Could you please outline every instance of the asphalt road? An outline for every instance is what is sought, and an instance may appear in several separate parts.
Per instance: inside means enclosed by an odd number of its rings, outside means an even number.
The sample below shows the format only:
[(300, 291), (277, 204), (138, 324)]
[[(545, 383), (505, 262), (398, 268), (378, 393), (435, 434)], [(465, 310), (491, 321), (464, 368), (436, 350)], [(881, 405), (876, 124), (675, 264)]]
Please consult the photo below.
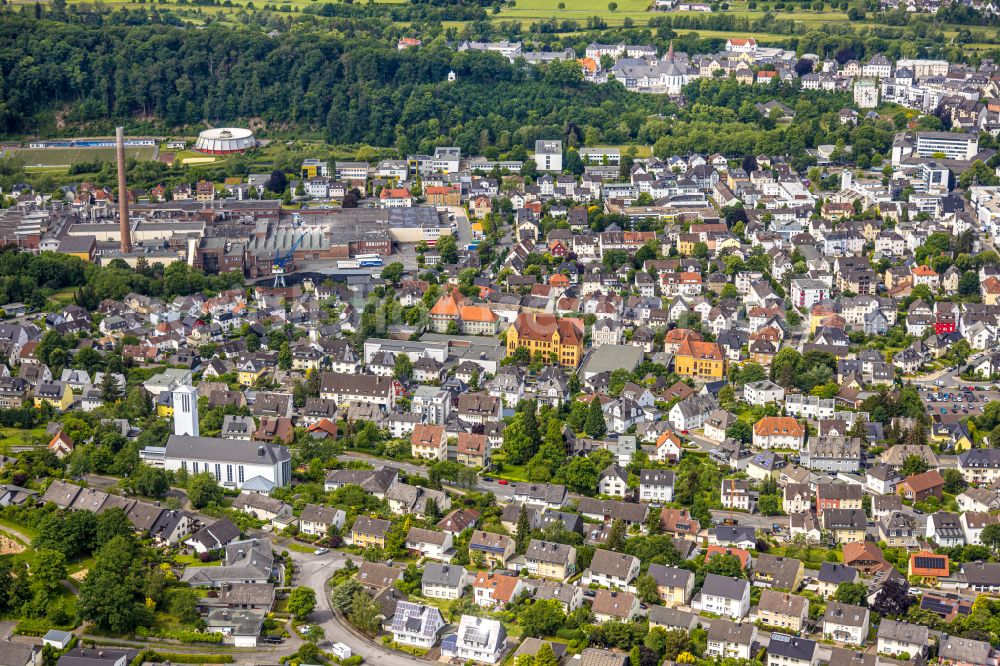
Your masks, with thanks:
[(713, 520), (720, 521), (730, 518), (736, 520), (739, 526), (749, 526), (755, 529), (766, 529), (770, 530), (774, 524), (780, 525), (784, 533), (788, 534), (789, 522), (789, 517), (785, 516), (764, 516), (757, 514), (750, 514), (743, 512), (737, 512), (721, 510), (710, 510)]
[(407, 655), (386, 649), (380, 643), (368, 639), (349, 627), (333, 612), (326, 590), (326, 583), (335, 571), (343, 567), (347, 559), (344, 553), (334, 551), (322, 556), (292, 551), (290, 554), (295, 565), (294, 586), (308, 586), (316, 591), (317, 601), (316, 608), (310, 616), (310, 622), (321, 627), (325, 633), (325, 640), (320, 644), (323, 649), (328, 649), (332, 643), (342, 643), (347, 645), (355, 655), (361, 655), (366, 663), (384, 666), (412, 666), (414, 659)]

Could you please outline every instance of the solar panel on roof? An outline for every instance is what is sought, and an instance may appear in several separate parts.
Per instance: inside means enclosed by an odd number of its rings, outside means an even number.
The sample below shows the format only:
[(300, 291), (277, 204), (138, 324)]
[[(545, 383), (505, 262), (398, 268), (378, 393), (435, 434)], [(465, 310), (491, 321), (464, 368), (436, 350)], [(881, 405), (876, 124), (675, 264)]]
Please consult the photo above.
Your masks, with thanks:
[(915, 565), (920, 568), (943, 568), (944, 564), (944, 557), (937, 557), (919, 556), (915, 558)]
[(466, 629), (464, 638), (466, 642), (475, 643), (475, 644), (484, 645), (488, 642), (489, 634), (474, 627), (470, 627)]
[(921, 609), (942, 615), (948, 615), (951, 611), (951, 606), (939, 600), (930, 598), (924, 598), (921, 603)]

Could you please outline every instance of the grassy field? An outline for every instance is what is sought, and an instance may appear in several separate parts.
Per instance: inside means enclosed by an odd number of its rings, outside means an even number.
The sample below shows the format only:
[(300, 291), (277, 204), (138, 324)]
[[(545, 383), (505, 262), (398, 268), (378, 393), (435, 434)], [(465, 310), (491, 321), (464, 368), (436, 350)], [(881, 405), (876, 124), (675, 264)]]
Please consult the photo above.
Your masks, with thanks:
[(0, 427), (0, 447), (7, 446), (24, 446), (33, 444), (35, 439), (46, 440), (46, 428), (41, 426), (28, 430), (9, 427)]
[[(67, 168), (80, 162), (111, 161), (115, 160), (115, 150), (111, 148), (42, 148), (38, 149), (20, 149), (13, 152), (22, 159), (27, 167), (56, 168)], [(126, 152), (127, 157), (134, 158), (138, 160), (151, 160), (155, 153), (155, 149), (151, 147), (127, 147)]]
[(617, 8), (612, 12), (608, 6), (612, 3), (607, 0), (517, 0), (515, 6), (505, 4), (496, 18), (503, 20), (516, 19), (529, 22), (552, 18), (559, 20), (570, 19), (584, 21), (591, 16), (600, 16), (610, 24), (621, 24), (627, 16), (635, 21), (644, 21), (652, 15), (648, 10), (650, 4), (649, 0), (616, 0)]
[(499, 472), (496, 476), (510, 481), (521, 482), (527, 482), (526, 469), (526, 465), (513, 465), (504, 463), (502, 472)]

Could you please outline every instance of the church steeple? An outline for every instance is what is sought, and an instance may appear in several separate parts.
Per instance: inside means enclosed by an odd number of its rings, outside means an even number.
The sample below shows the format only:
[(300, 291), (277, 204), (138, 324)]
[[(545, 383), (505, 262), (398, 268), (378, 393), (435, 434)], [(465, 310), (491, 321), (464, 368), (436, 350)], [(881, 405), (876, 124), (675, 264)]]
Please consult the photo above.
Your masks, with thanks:
[(667, 56), (668, 60), (672, 61), (674, 60), (674, 56), (673, 41), (671, 40), (669, 44)]

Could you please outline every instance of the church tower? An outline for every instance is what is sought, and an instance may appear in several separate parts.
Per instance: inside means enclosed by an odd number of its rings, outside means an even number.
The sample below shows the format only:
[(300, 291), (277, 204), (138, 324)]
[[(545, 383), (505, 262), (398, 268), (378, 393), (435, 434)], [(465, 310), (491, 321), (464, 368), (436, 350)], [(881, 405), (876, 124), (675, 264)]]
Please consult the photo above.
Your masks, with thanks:
[(174, 434), (179, 435), (199, 436), (198, 403), (198, 396), (196, 391), (191, 385), (181, 384), (172, 389), (173, 402)]

